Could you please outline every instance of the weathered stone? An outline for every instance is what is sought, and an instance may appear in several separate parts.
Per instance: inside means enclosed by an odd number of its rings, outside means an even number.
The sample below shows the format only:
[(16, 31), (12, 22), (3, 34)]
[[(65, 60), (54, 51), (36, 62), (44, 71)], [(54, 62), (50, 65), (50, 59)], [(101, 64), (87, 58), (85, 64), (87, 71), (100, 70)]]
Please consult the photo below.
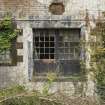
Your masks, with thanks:
[[(23, 43), (23, 46), (21, 46), (21, 52), (18, 48), (17, 53), (19, 57), (19, 61), (24, 61), (22, 62), (17, 62), (17, 66), (0, 66), (0, 88), (3, 88), (14, 84), (20, 84), (25, 85), (28, 89), (41, 90), (42, 92), (43, 88), (44, 82), (36, 82), (28, 81), (32, 79), (33, 72), (33, 34), (32, 29), (35, 28), (69, 28), (67, 29), (74, 28), (80, 28), (81, 30), (81, 35), (83, 40), (89, 41), (90, 35), (89, 37), (90, 32), (90, 28), (95, 26), (95, 20), (98, 18), (99, 14), (99, 9), (101, 12), (105, 11), (105, 0), (56, 0), (63, 3), (65, 7), (65, 10), (63, 10), (63, 14), (55, 15), (50, 12), (49, 11), (49, 7), (53, 2), (55, 0), (0, 0), (0, 19), (2, 19), (5, 14), (12, 14), (13, 17), (15, 17), (18, 29), (23, 29), (22, 33), (17, 38), (17, 42), (19, 43)], [(94, 83), (90, 77), (88, 75), (88, 80), (84, 82), (79, 81), (74, 83), (75, 82), (54, 82), (52, 85), (51, 89), (49, 90), (50, 92), (61, 91), (65, 91), (66, 93), (70, 93), (70, 95), (74, 94), (78, 94), (80, 93), (88, 95), (94, 95), (94, 87), (95, 87)], [(82, 53), (82, 59), (86, 59), (86, 66), (88, 70), (90, 67), (90, 55), (88, 51), (86, 54)], [(88, 11), (88, 18), (91, 19), (87, 21), (89, 22), (89, 26), (87, 30), (86, 23), (86, 14)], [(85, 52), (84, 49), (81, 49), (81, 52)], [(86, 58), (83, 57), (85, 56)]]
[(65, 10), (65, 5), (64, 7), (63, 3), (52, 3), (49, 7), (49, 12), (50, 12), (54, 15), (62, 15), (63, 14)]

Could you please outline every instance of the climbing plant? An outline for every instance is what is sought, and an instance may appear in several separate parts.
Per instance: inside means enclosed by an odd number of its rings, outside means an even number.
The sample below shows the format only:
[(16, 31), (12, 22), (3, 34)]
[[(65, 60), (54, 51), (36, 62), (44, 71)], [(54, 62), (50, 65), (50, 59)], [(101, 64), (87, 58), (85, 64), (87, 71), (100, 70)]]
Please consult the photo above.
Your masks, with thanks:
[(96, 40), (96, 43), (95, 43), (91, 46), (92, 50), (92, 60), (93, 64), (92, 68), (94, 71), (95, 76), (97, 85), (97, 89), (99, 94), (104, 101), (105, 101), (105, 21), (100, 21), (100, 20), (96, 23), (96, 27), (91, 31), (91, 35), (95, 36)]
[(0, 53), (4, 51), (5, 50), (9, 50), (10, 49), (12, 44), (11, 41), (15, 38), (16, 38), (18, 31), (16, 28), (14, 23), (11, 17), (7, 16), (5, 17), (4, 18), (4, 19), (0, 21)]

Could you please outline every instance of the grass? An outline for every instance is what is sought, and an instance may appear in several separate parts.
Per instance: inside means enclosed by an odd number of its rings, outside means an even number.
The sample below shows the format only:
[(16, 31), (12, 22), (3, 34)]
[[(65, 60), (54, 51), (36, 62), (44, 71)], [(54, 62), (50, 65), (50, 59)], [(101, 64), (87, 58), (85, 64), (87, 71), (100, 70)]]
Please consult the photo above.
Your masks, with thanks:
[(6, 89), (1, 89), (0, 92), (0, 100), (2, 100), (6, 98), (14, 96), (22, 93), (26, 92), (25, 88), (22, 86), (12, 86), (14, 87), (10, 87)]
[(50, 100), (44, 96), (37, 92), (36, 91), (32, 92), (26, 92), (28, 91), (24, 88), (26, 87), (21, 86), (17, 86), (19, 85), (15, 86), (5, 89), (0, 90), (0, 105), (43, 105), (41, 104), (46, 105), (62, 105), (60, 104), (59, 103), (52, 100)]
[(58, 95), (56, 94), (45, 96), (40, 93), (36, 92), (38, 91), (31, 92), (27, 92), (29, 91), (25, 90), (25, 88), (21, 86), (13, 86), (15, 87), (11, 87), (7, 89), (0, 90), (0, 105), (100, 105), (96, 103), (97, 102), (92, 100), (94, 99), (87, 97), (79, 97), (77, 96), (73, 98), (74, 97), (69, 97), (65, 94), (59, 93), (58, 91)]

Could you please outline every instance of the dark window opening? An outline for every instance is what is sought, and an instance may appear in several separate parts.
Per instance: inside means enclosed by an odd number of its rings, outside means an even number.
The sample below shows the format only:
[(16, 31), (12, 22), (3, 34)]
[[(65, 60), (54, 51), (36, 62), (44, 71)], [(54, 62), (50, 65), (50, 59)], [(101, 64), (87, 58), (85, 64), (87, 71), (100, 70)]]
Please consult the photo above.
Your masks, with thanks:
[(40, 36), (42, 37), (38, 36), (33, 37), (35, 38), (35, 42), (36, 52), (38, 53), (39, 57), (39, 59), (54, 59), (54, 46), (55, 48), (54, 43), (54, 36)]
[(67, 60), (79, 60), (80, 56), (80, 49), (79, 45), (80, 39), (80, 30), (76, 29), (67, 30), (63, 30), (55, 29), (57, 30), (51, 29), (53, 30), (49, 29), (47, 30), (45, 29), (40, 29), (32, 31), (35, 33), (34, 36), (34, 55), (33, 55), (35, 60), (46, 59), (50, 59)]
[(66, 76), (71, 74), (80, 73), (80, 46), (79, 48), (80, 42), (80, 29), (33, 29), (33, 34), (34, 32), (33, 39), (33, 54), (34, 68), (34, 72), (32, 72), (36, 75), (40, 75), (42, 76), (49, 72), (49, 71), (52, 72), (58, 73), (60, 75), (64, 75)]

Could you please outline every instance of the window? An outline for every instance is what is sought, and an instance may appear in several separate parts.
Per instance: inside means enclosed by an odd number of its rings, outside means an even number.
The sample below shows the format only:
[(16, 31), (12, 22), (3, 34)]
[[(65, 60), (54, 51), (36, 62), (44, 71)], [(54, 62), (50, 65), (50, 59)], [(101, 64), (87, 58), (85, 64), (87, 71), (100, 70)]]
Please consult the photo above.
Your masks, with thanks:
[(58, 45), (59, 53), (59, 59), (62, 60), (78, 60), (80, 55), (80, 51), (79, 42), (80, 38), (79, 34), (76, 33), (79, 33), (75, 31), (77, 30), (72, 31), (74, 30), (68, 31), (61, 31), (63, 30), (59, 31)]
[(36, 36), (35, 39), (35, 45), (36, 49), (35, 47), (38, 57), (38, 59), (54, 59), (54, 36), (46, 36), (45, 34), (41, 36)]
[(80, 68), (80, 49), (79, 45), (80, 39), (80, 30), (78, 29), (33, 29), (34, 36), (33, 39), (33, 51), (34, 69), (34, 74), (42, 75), (45, 74), (50, 71), (51, 72), (60, 72), (60, 74), (64, 75), (68, 75), (77, 72), (79, 72)]
[(40, 30), (41, 31), (37, 31), (37, 35), (34, 36), (34, 59), (40, 60), (41, 59), (54, 59), (55, 55), (55, 38), (54, 34), (50, 32), (50, 34), (48, 31)]

